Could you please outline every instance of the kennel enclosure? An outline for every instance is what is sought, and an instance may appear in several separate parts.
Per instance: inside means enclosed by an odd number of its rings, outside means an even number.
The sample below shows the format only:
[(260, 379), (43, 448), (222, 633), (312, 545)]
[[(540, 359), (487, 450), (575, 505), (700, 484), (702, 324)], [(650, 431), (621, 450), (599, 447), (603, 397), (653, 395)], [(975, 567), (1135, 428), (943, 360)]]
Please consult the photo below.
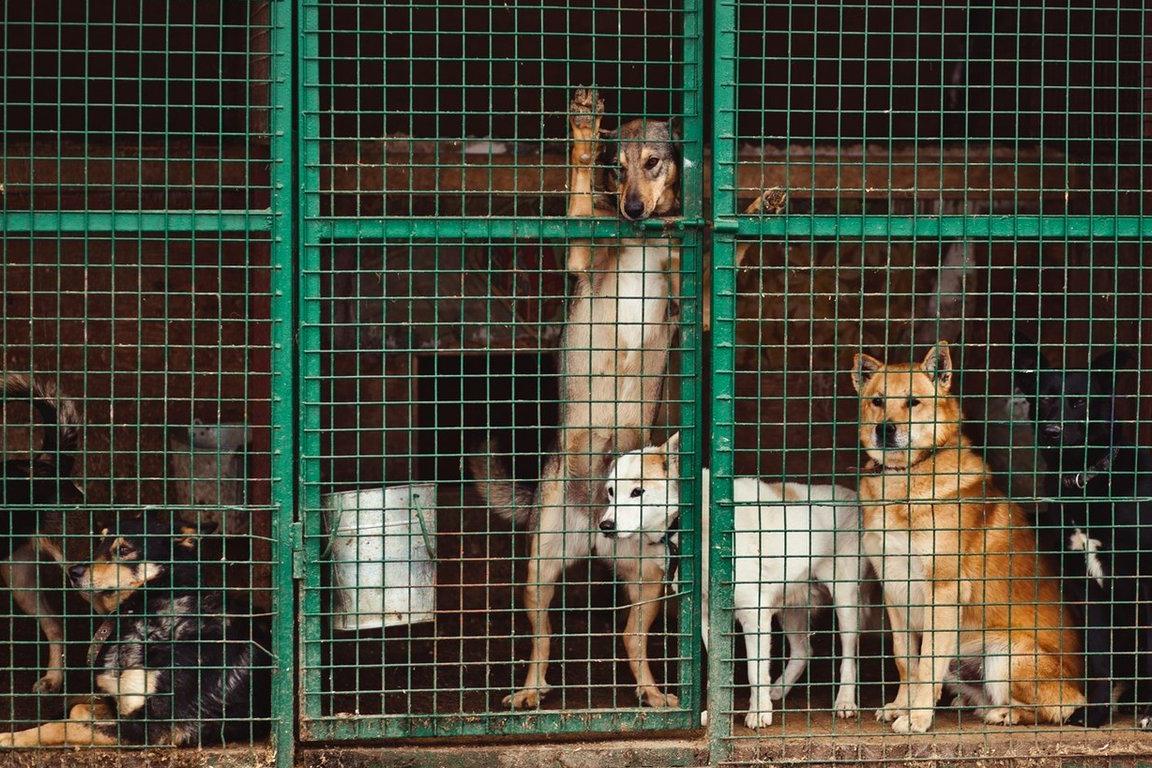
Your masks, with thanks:
[[(76, 520), (87, 530), (123, 507), (184, 509), (170, 435), (202, 424), (247, 426), (243, 508), (251, 530), (214, 541), (201, 566), (206, 582), (249, 591), (275, 624), (274, 742), (277, 761), (422, 737), (642, 735), (653, 754), (687, 765), (756, 760), (1011, 759), (1037, 752), (1152, 751), (1133, 728), (1086, 734), (1058, 729), (991, 730), (945, 708), (927, 736), (900, 738), (870, 720), (896, 680), (882, 630), (866, 635), (861, 655), (861, 720), (838, 721), (827, 713), (838, 650), (827, 619), (812, 625), (814, 660), (767, 730), (754, 734), (741, 725), (747, 698), (741, 637), (732, 617), (731, 479), (743, 475), (856, 484), (856, 403), (847, 374), (853, 352), (918, 356), (939, 337), (955, 342), (965, 417), (1005, 491), (1033, 507), (1048, 502), (1026, 396), (1014, 390), (1013, 356), (1028, 333), (1069, 367), (1082, 366), (1100, 346), (1133, 349), (1138, 359), (1118, 377), (1120, 424), (1136, 442), (1145, 442), (1148, 83), (1147, 13), (1139, 8), (788, 2), (530, 4), (254, 0), (246, 3), (6, 5), (4, 12), (1, 213), (4, 369), (46, 376), (83, 404), (86, 425), (77, 473), (89, 495)], [(572, 243), (672, 237), (683, 253), (677, 334), (654, 436), (683, 431), (680, 591), (666, 596), (648, 649), (660, 681), (680, 702), (664, 712), (637, 707), (622, 642), (624, 592), (608, 566), (590, 559), (573, 565), (553, 602), (552, 690), (539, 711), (508, 712), (501, 699), (521, 685), (530, 635), (522, 599), (528, 535), (483, 506), (465, 464), (488, 436), (521, 480), (537, 479), (561, 410), (556, 352), (572, 292), (564, 255)], [(433, 483), (435, 490), (436, 619), (353, 632), (341, 628), (325, 502), (330, 494)], [(566, 217), (569, 102), (576, 87), (595, 85), (606, 102), (606, 129), (638, 115), (678, 124), (682, 216), (642, 223)], [(60, 716), (66, 695), (83, 693), (91, 628), (84, 605), (65, 602), (68, 682), (58, 698), (29, 692), (46, 654), (35, 622), (13, 605), (0, 622), (5, 728)], [(700, 649), (699, 549), (710, 547), (711, 655)], [(700, 541), (696, 505), (700, 465), (712, 467), (711, 541)], [(789, 195), (781, 214), (742, 214), (749, 200), (774, 187)], [(6, 413), (5, 451), (19, 452), (21, 424)], [(735, 265), (736, 246), (752, 242), (743, 265)], [(691, 730), (687, 746), (664, 737)]]

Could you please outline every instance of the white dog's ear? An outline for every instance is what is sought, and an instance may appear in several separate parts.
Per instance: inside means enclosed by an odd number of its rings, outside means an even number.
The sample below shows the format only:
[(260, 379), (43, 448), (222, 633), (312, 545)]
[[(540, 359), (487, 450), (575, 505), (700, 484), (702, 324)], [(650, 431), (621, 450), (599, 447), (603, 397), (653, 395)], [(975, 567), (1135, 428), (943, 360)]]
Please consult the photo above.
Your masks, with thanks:
[(952, 370), (952, 363), (949, 345), (947, 341), (938, 341), (936, 345), (930, 349), (921, 363), (921, 370), (932, 379), (939, 391), (946, 394), (950, 389)]
[(859, 393), (870, 378), (883, 366), (882, 362), (864, 353), (855, 355), (851, 372), (852, 381), (857, 392)]
[(670, 436), (661, 449), (664, 455), (664, 465), (669, 477), (678, 477), (680, 464), (680, 433), (679, 431)]

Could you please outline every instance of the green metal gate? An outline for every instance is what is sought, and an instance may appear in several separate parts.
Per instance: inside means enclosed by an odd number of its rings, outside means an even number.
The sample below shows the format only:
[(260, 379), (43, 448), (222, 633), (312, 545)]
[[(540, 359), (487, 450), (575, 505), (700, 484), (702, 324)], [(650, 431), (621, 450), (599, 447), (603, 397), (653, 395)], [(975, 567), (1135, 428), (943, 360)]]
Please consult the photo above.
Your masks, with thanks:
[[(652, 631), (664, 650), (654, 658), (665, 686), (679, 694), (678, 707), (640, 709), (619, 652), (616, 612), (603, 604), (618, 588), (588, 557), (571, 568), (554, 603), (556, 628), (549, 681), (556, 686), (539, 708), (512, 713), (500, 700), (519, 685), (526, 640), (520, 593), (527, 557), (524, 540), (476, 502), (466, 467), (484, 432), (496, 433), (499, 457), (530, 457), (546, 450), (555, 408), (555, 347), (566, 300), (565, 249), (578, 238), (661, 237), (662, 221), (640, 229), (613, 219), (564, 219), (569, 99), (579, 86), (599, 85), (606, 104), (605, 126), (638, 116), (682, 119), (684, 220), (667, 233), (682, 244), (683, 271), (680, 331), (667, 427), (683, 429), (686, 477), (698, 471), (699, 265), (702, 212), (702, 17), (695, 2), (655, 9), (592, 5), (561, 14), (533, 5), (448, 5), (432, 1), (374, 6), (307, 0), (300, 3), (300, 486), (300, 732), (303, 740), (491, 734), (628, 731), (690, 727), (699, 720), (700, 696), (696, 603), (664, 599), (667, 628)], [(361, 605), (335, 578), (330, 494), (420, 484), (400, 509), (419, 508), (406, 535), (416, 553), (430, 543), (438, 551), (435, 621), (415, 602), (429, 593), (414, 582), (384, 629), (374, 619), (358, 630)], [(683, 590), (693, 586), (695, 482), (686, 484)], [(642, 39), (615, 31), (624, 22), (649, 33)], [(422, 576), (414, 554), (406, 579)], [(357, 574), (368, 574), (366, 553)]]

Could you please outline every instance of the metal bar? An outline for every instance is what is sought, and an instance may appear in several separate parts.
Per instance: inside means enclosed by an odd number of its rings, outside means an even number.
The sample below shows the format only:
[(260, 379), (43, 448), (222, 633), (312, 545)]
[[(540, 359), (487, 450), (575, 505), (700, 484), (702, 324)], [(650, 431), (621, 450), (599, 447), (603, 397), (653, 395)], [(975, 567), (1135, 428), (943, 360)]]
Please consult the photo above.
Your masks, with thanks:
[(272, 342), (272, 468), (273, 498), (276, 504), (272, 529), (275, 552), (273, 571), (274, 639), (273, 714), (272, 742), (278, 768), (288, 768), (294, 764), (296, 733), (295, 667), (296, 603), (293, 563), (294, 556), (292, 530), (296, 509), (297, 405), (295, 331), (296, 295), (296, 219), (297, 189), (295, 182), (296, 159), (294, 30), (293, 0), (276, 0), (271, 7), (270, 88), (257, 90), (268, 94), (267, 116), (271, 132), (271, 207), (275, 213), (272, 219), (271, 302)]
[[(734, 433), (733, 384), (735, 329), (735, 284), (733, 226), (716, 226), (711, 241), (711, 328), (710, 369), (702, 374), (710, 379), (711, 419), (708, 428), (709, 442), (701, 448), (710, 452), (709, 506), (701, 512), (709, 518), (709, 537), (700, 545), (708, 550), (709, 573), (704, 574), (709, 595), (706, 631), (709, 635), (707, 708), (709, 713), (707, 731), (710, 765), (717, 765), (730, 754), (734, 703), (733, 645), (731, 629), (733, 597), (732, 524), (731, 504)], [(716, 0), (713, 12), (712, 172), (710, 192), (714, 222), (744, 223), (730, 220), (736, 213), (736, 137), (735, 110), (737, 71), (737, 21), (735, 0)]]
[(553, 239), (590, 238), (607, 239), (642, 236), (667, 227), (675, 231), (680, 229), (680, 220), (650, 221), (636, 225), (616, 219), (593, 219), (573, 220), (549, 218), (513, 217), (460, 218), (456, 217), (420, 218), (390, 217), (386, 218), (320, 218), (308, 222), (314, 226), (317, 238), (338, 240), (401, 240), (414, 239), (471, 240), (525, 238), (549, 240)]
[(269, 208), (256, 210), (142, 211), (111, 212), (105, 211), (0, 211), (0, 230), (11, 234), (26, 233), (94, 233), (98, 232), (119, 233), (162, 232), (184, 233), (247, 232), (269, 232), (273, 229), (275, 214)]
[(1048, 238), (1084, 239), (1089, 238), (1146, 239), (1152, 236), (1152, 217), (1132, 215), (1002, 215), (988, 216), (982, 215), (908, 216), (832, 214), (824, 215), (791, 214), (783, 217), (741, 217), (735, 226), (740, 237), (768, 238), (791, 237), (797, 238), (814, 237), (974, 238), (997, 240)]
[[(318, 41), (319, 13), (316, 4), (307, 0), (296, 0), (298, 30), (297, 93), (299, 112), (297, 151), (300, 182), (297, 201), (299, 237), (297, 243), (300, 265), (296, 281), (299, 300), (296, 354), (298, 358), (298, 443), (301, 456), (318, 455), (320, 448), (320, 387), (319, 383), (320, 309), (315, 297), (319, 296), (319, 236), (316, 231), (315, 218), (319, 211), (319, 147), (314, 139), (319, 133), (319, 87)], [(319, 700), (306, 694), (321, 688), (319, 639), (320, 635), (320, 517), (307, 511), (319, 509), (319, 464), (314, 461), (300, 461), (296, 472), (298, 508), (303, 529), (304, 562), (311, 567), (305, 567), (298, 597), (300, 639), (298, 673), (302, 719), (320, 716)]]

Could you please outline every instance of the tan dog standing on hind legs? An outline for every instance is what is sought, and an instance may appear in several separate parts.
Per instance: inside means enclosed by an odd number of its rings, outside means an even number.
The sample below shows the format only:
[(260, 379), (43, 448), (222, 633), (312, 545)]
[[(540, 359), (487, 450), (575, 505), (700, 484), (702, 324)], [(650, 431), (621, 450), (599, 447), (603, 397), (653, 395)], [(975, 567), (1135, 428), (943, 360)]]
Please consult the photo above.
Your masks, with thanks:
[[(559, 578), (570, 564), (594, 553), (611, 561), (625, 585), (631, 605), (625, 633), (625, 644), (641, 702), (655, 707), (676, 706), (679, 699), (658, 689), (646, 656), (647, 632), (659, 611), (664, 587), (663, 558), (618, 551), (597, 530), (604, 474), (612, 455), (645, 446), (661, 397), (664, 371), (674, 332), (675, 287), (670, 274), (679, 268), (679, 248), (665, 237), (598, 244), (574, 242), (569, 248), (567, 268), (577, 279), (560, 347), (562, 409), (558, 451), (547, 459), (536, 493), (509, 480), (507, 470), (488, 457), (473, 456), (470, 463), (479, 490), (490, 506), (508, 517), (531, 523), (532, 533), (524, 600), (533, 633), (532, 654), (523, 688), (504, 700), (512, 708), (536, 708), (549, 687), (545, 679), (550, 655), (551, 626), (548, 613)], [(619, 129), (622, 140), (617, 194), (619, 213), (634, 220), (677, 212), (675, 185), (679, 171), (668, 123), (635, 120)], [(598, 157), (603, 103), (592, 90), (577, 90), (571, 106), (570, 123), (572, 134), (569, 216), (615, 215), (615, 211), (596, 210), (592, 173)]]
[(1083, 675), (1079, 636), (1062, 604), (1059, 582), (1038, 554), (1035, 534), (1023, 511), (996, 490), (988, 468), (961, 431), (962, 413), (958, 400), (951, 395), (952, 365), (948, 343), (939, 342), (918, 365), (887, 365), (862, 353), (854, 358), (852, 380), (860, 398), (860, 440), (870, 460), (859, 481), (865, 546), (883, 586), (900, 686), (895, 698), (876, 713), (879, 720), (892, 721), (894, 732), (926, 732), (932, 725), (935, 705), (945, 684), (991, 724), (1063, 723), (1085, 700), (1076, 682)]
[[(536, 708), (549, 687), (545, 679), (550, 656), (551, 625), (548, 613), (561, 574), (575, 561), (594, 555), (612, 564), (626, 589), (630, 605), (624, 640), (640, 703), (654, 707), (678, 706), (678, 697), (660, 690), (651, 671), (646, 649), (649, 630), (658, 613), (665, 585), (665, 547), (613, 541), (596, 529), (604, 506), (603, 481), (613, 457), (645, 446), (660, 403), (669, 350), (674, 336), (679, 286), (680, 250), (674, 239), (658, 237), (593, 243), (576, 241), (569, 246), (567, 268), (577, 281), (560, 346), (561, 419), (558, 450), (547, 459), (536, 492), (511, 480), (508, 469), (492, 459), (491, 449), (469, 460), (478, 489), (490, 507), (504, 516), (530, 525), (532, 539), (523, 600), (533, 632), (532, 652), (523, 688), (504, 699), (512, 708)], [(602, 102), (594, 91), (581, 89), (574, 95), (569, 119), (572, 136), (569, 217), (618, 216), (634, 220), (680, 213), (676, 187), (680, 170), (673, 133), (669, 123), (642, 119), (623, 124), (615, 135), (619, 142), (612, 207), (598, 206), (592, 178), (600, 152)], [(777, 189), (753, 201), (749, 213), (784, 200)]]

